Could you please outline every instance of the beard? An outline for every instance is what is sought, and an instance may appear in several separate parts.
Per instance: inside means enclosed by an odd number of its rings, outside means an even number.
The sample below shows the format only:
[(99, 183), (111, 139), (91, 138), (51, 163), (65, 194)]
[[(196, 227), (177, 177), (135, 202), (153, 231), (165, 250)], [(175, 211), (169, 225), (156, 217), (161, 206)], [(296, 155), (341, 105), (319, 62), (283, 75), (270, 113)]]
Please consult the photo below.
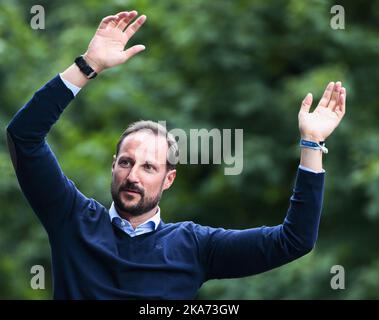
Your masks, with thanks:
[[(156, 206), (157, 206), (162, 196), (163, 180), (159, 191), (155, 197), (151, 197), (145, 196), (145, 191), (132, 183), (127, 182), (117, 187), (112, 179), (111, 188), (111, 194), (116, 207), (121, 211), (125, 212), (133, 216), (139, 216), (151, 210)], [(140, 197), (139, 201), (135, 204), (129, 204), (121, 198), (121, 193), (127, 190), (135, 191), (139, 193)], [(127, 195), (127, 198), (133, 199), (133, 196)]]

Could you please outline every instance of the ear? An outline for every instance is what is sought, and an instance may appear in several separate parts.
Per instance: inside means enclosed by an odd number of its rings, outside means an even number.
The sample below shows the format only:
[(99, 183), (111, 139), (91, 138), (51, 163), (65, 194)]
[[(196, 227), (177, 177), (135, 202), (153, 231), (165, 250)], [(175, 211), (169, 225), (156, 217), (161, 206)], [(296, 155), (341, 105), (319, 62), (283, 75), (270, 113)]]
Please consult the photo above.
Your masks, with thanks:
[(111, 169), (112, 173), (113, 173), (116, 161), (117, 157), (116, 159), (116, 155), (113, 155), (112, 167), (112, 171)]
[(167, 190), (173, 183), (175, 179), (176, 175), (176, 169), (175, 169), (168, 171), (166, 174), (165, 180), (163, 186), (163, 190)]

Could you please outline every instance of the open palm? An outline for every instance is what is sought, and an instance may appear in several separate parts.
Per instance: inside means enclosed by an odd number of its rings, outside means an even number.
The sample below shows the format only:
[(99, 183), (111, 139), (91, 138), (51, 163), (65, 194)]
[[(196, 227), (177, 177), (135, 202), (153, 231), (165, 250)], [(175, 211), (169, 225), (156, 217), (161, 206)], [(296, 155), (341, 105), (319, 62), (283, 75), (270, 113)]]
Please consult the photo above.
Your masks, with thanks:
[(335, 82), (330, 82), (327, 87), (318, 105), (313, 112), (309, 112), (310, 110), (313, 98), (311, 93), (308, 94), (303, 101), (298, 115), (299, 121), (299, 127), (302, 138), (318, 142), (323, 141), (331, 134), (341, 121), (345, 113), (346, 89), (342, 86), (341, 82), (333, 83)]
[(142, 15), (132, 23), (131, 22), (137, 15), (137, 11), (132, 11), (130, 12), (121, 12), (116, 15), (105, 17), (101, 22), (96, 32), (89, 45), (85, 56), (98, 72), (104, 69), (112, 67), (123, 63), (139, 52), (146, 48), (142, 45), (136, 45), (124, 51), (126, 45), (129, 40), (143, 24), (146, 20), (146, 16)]

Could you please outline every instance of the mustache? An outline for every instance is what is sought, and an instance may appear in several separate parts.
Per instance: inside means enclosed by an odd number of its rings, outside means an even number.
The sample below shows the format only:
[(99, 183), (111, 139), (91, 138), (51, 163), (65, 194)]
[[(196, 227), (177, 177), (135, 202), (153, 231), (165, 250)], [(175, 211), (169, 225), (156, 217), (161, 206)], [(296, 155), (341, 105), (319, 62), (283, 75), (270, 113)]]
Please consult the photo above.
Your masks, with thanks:
[(144, 195), (144, 190), (136, 185), (132, 183), (128, 182), (127, 182), (120, 186), (119, 191), (132, 191), (142, 194), (140, 195)]

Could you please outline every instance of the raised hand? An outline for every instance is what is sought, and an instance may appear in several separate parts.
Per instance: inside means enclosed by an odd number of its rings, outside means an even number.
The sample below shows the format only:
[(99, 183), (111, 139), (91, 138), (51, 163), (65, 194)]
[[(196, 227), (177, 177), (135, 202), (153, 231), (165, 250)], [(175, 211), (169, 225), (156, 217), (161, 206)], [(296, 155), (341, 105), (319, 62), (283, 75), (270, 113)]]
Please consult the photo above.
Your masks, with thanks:
[(131, 21), (139, 14), (134, 10), (129, 12), (121, 12), (115, 15), (105, 17), (101, 22), (84, 55), (85, 58), (92, 67), (98, 73), (105, 69), (124, 63), (133, 56), (146, 48), (142, 45), (136, 45), (125, 50), (125, 46), (129, 40), (138, 30), (142, 26), (146, 20), (146, 16), (144, 15), (139, 16), (134, 22)]
[(324, 141), (334, 130), (339, 124), (345, 113), (346, 89), (342, 86), (341, 82), (330, 82), (327, 87), (318, 105), (313, 112), (309, 112), (310, 110), (313, 98), (311, 93), (308, 93), (303, 101), (298, 115), (301, 138), (317, 142)]

